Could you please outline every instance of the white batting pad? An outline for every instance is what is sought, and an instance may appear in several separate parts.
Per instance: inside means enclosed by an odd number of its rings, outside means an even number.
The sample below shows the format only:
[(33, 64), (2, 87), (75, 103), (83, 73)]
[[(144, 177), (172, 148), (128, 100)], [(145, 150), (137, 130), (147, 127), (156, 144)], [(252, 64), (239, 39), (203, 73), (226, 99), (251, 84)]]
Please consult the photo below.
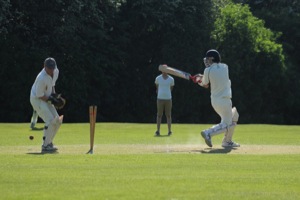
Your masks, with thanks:
[(208, 134), (211, 136), (211, 137), (217, 135), (226, 131), (227, 131), (227, 125), (222, 123), (215, 125), (208, 129), (204, 130), (205, 134), (209, 135)]
[(234, 108), (233, 106), (232, 111), (232, 116), (233, 116), (232, 120), (233, 122), (237, 122), (239, 118), (239, 115), (235, 106)]
[(226, 142), (231, 142), (232, 140), (233, 134), (239, 118), (239, 115), (235, 106), (234, 108), (233, 106), (232, 110), (232, 114), (233, 118), (232, 121), (232, 125), (229, 127), (227, 132), (225, 132), (224, 139), (223, 138), (223, 143)]
[(238, 118), (239, 120), (239, 115), (235, 106), (234, 108), (233, 106), (232, 111), (232, 116), (233, 116), (232, 120), (232, 124), (229, 126), (228, 126), (224, 123), (222, 123), (215, 125), (208, 129), (204, 130), (205, 134), (212, 136), (210, 137), (223, 133), (223, 132), (225, 133), (224, 136), (223, 143), (224, 141), (228, 142), (232, 141), (232, 137), (234, 132), (234, 130), (237, 124)]

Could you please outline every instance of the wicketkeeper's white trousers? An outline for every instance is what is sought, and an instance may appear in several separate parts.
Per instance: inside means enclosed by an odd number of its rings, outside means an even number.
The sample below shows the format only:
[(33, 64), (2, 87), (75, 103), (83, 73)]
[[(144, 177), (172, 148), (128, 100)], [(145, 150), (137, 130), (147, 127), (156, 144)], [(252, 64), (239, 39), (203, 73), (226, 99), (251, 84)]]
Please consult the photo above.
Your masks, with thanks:
[(33, 108), (42, 119), (45, 123), (44, 134), (45, 140), (43, 141), (43, 145), (45, 146), (52, 142), (53, 139), (57, 131), (56, 128), (58, 122), (59, 116), (54, 106), (53, 105), (41, 100), (40, 99), (35, 97), (31, 97), (30, 100), (31, 104)]

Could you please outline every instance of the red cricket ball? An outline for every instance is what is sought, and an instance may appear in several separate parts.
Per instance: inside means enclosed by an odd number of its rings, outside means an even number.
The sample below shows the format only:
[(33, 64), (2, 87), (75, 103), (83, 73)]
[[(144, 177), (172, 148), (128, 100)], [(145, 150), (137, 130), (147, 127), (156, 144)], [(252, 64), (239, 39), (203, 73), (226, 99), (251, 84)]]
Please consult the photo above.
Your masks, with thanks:
[(29, 136), (29, 139), (32, 140), (34, 139), (34, 136)]

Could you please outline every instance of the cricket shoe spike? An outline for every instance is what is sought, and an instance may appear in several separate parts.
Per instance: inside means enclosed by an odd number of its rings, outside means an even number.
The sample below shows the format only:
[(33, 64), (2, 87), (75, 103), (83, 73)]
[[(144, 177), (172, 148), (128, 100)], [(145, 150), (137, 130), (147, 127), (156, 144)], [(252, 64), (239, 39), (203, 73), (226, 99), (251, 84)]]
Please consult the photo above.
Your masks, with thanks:
[(201, 135), (204, 139), (206, 144), (210, 147), (212, 147), (211, 137), (210, 134), (206, 134), (205, 131), (201, 131)]
[(240, 146), (240, 144), (238, 143), (236, 143), (232, 141), (228, 142), (224, 142), (222, 143), (222, 147), (227, 148), (241, 147)]

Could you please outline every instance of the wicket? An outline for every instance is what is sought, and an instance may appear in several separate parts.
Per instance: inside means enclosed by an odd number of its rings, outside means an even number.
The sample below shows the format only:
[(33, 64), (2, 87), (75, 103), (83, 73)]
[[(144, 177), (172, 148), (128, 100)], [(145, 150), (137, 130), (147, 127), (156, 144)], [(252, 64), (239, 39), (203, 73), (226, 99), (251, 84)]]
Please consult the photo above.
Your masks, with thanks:
[(94, 140), (95, 131), (95, 127), (97, 112), (97, 106), (93, 105), (94, 106), (89, 106), (89, 112), (90, 128), (90, 150), (86, 153), (89, 154), (93, 154)]

